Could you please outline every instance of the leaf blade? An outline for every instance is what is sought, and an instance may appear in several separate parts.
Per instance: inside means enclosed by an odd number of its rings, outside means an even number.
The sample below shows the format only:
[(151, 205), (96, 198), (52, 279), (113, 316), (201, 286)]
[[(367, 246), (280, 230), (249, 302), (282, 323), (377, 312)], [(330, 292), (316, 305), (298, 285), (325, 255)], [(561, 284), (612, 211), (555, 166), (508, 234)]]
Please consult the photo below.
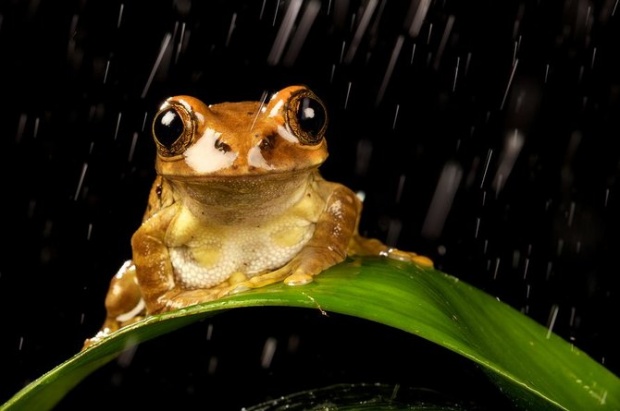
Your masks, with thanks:
[(26, 387), (2, 406), (1, 410), (34, 409), (50, 409), (72, 388), (88, 375), (117, 356), (129, 346), (159, 336), (223, 310), (245, 307), (274, 306), (304, 307), (354, 316), (381, 323), (425, 338), (460, 354), (479, 364), (503, 387), (509, 390), (520, 404), (537, 404), (556, 409), (620, 409), (620, 379), (585, 354), (524, 315), (472, 286), (441, 272), (387, 259), (363, 258), (348, 261), (320, 274), (313, 283), (298, 288), (277, 284), (191, 307), (154, 316), (120, 330), (102, 342), (68, 360)]

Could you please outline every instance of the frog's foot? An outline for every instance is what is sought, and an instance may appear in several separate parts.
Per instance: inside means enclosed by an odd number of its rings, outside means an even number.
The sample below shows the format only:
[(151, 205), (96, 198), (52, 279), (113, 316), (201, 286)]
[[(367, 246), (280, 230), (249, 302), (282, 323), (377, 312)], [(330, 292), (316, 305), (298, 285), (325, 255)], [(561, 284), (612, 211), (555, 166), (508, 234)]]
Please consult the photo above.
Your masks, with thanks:
[(431, 259), (425, 256), (420, 255), (413, 252), (405, 251), (389, 247), (376, 239), (361, 237), (362, 236), (357, 236), (351, 240), (348, 251), (350, 255), (367, 256), (381, 256), (401, 261), (411, 262), (424, 267), (433, 267), (433, 263)]
[(433, 261), (429, 258), (425, 256), (419, 255), (413, 252), (404, 251), (394, 248), (388, 248), (387, 250), (379, 254), (392, 259), (401, 261), (412, 262), (418, 265), (425, 267), (433, 267)]

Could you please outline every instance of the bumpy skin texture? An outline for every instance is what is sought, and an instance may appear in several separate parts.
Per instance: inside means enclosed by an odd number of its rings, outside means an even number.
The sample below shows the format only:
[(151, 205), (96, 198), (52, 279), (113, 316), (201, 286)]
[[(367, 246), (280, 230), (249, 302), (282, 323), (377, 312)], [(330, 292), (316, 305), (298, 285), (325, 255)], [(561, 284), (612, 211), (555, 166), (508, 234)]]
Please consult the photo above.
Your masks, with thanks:
[(155, 117), (153, 129), (157, 150), (156, 167), (158, 175), (153, 185), (142, 224), (132, 237), (133, 260), (127, 262), (112, 279), (106, 300), (107, 317), (100, 333), (86, 342), (85, 347), (123, 326), (136, 321), (144, 316), (216, 299), (231, 293), (282, 281), (290, 285), (303, 285), (324, 270), (344, 260), (347, 255), (380, 255), (432, 265), (426, 257), (389, 248), (377, 240), (364, 238), (357, 233), (362, 204), (354, 192), (343, 185), (325, 181), (317, 170), (328, 156), (324, 135), (327, 124), (327, 117), (322, 102), (304, 86), (292, 86), (279, 91), (265, 105), (258, 102), (225, 103), (209, 106), (190, 96), (179, 96), (168, 99)]

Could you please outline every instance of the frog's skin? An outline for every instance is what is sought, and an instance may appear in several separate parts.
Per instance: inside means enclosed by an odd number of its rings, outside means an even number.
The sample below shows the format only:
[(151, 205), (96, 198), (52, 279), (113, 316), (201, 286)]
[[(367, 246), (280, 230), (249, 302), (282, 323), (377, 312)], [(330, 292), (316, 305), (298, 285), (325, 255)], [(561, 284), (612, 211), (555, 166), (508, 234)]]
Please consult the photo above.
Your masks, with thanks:
[(253, 102), (224, 103), (208, 106), (193, 97), (179, 96), (166, 99), (154, 119), (153, 134), (157, 148), (156, 175), (142, 224), (132, 237), (133, 260), (126, 263), (113, 278), (106, 299), (107, 318), (99, 334), (86, 342), (86, 346), (123, 326), (149, 315), (216, 299), (231, 293), (282, 281), (290, 286), (310, 283), (314, 276), (345, 259), (346, 255), (380, 255), (412, 261), (422, 265), (433, 265), (426, 257), (389, 248), (377, 240), (361, 237), (357, 232), (362, 203), (351, 190), (341, 184), (325, 181), (317, 169), (328, 157), (326, 140), (327, 116), (323, 103), (305, 86), (292, 86), (275, 93), (267, 103)]

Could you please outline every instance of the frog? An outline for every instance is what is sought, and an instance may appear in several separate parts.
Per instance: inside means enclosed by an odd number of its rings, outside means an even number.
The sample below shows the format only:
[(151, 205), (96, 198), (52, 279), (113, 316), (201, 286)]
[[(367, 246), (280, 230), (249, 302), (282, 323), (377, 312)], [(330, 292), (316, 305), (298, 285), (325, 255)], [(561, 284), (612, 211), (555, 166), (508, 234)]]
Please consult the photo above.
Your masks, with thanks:
[(390, 247), (377, 239), (364, 237), (358, 233), (363, 201), (346, 185), (325, 180), (318, 169), (328, 158), (327, 140), (328, 116), (325, 104), (307, 86), (295, 85), (279, 90), (263, 101), (227, 102), (208, 105), (193, 96), (181, 95), (167, 98), (153, 117), (151, 130), (156, 149), (155, 169), (156, 173), (142, 222), (131, 238), (132, 259), (125, 262), (112, 279), (105, 299), (106, 317), (103, 325), (95, 337), (85, 340), (85, 348), (123, 327), (148, 316), (222, 298), (229, 295), (279, 282), (292, 286), (302, 286), (311, 282), (315, 276), (351, 256), (372, 255), (409, 261), (424, 266), (432, 266), (432, 261), (424, 256)]

